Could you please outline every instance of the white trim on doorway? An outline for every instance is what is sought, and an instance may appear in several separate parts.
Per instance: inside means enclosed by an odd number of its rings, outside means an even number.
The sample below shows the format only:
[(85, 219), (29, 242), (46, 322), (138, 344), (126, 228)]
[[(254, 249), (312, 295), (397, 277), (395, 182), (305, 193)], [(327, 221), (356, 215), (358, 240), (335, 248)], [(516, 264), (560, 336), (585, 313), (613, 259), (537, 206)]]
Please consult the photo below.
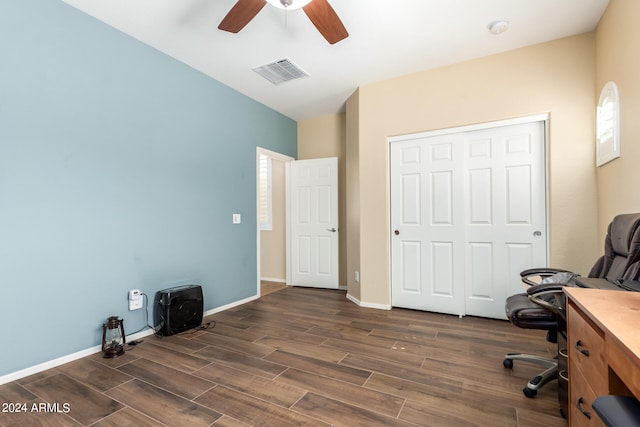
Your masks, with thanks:
[[(256, 225), (256, 239), (257, 245), (256, 250), (257, 266), (256, 289), (257, 298), (261, 296), (261, 250), (260, 252), (261, 245), (260, 240), (261, 234), (260, 217), (259, 213), (260, 205), (260, 195), (259, 193), (260, 185), (259, 181), (260, 155), (264, 155), (276, 160), (288, 163), (289, 162), (295, 160), (294, 158), (283, 154), (260, 147), (256, 147)], [(288, 180), (286, 180), (286, 192), (288, 195)], [(289, 249), (287, 243), (287, 253)], [(288, 283), (288, 276), (286, 281)]]
[(407, 140), (409, 136), (416, 139), (435, 136), (479, 130), (534, 122), (543, 122), (548, 123), (549, 117), (548, 113), (528, 116), (517, 118), (508, 119), (462, 126), (450, 128), (434, 130), (417, 133), (398, 135), (392, 136), (388, 138), (388, 143), (390, 143), (402, 140)]

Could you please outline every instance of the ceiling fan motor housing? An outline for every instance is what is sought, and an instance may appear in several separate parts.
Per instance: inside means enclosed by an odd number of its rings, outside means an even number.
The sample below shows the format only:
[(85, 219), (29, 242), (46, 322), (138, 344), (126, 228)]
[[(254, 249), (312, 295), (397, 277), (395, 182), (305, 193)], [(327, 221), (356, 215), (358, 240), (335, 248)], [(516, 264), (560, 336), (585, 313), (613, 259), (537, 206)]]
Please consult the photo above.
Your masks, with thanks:
[(233, 33), (237, 33), (249, 23), (267, 3), (279, 8), (290, 9), (295, 9), (302, 8), (307, 16), (329, 44), (333, 44), (342, 40), (348, 37), (348, 33), (346, 29), (338, 16), (327, 0), (238, 0), (219, 25), (218, 29)]

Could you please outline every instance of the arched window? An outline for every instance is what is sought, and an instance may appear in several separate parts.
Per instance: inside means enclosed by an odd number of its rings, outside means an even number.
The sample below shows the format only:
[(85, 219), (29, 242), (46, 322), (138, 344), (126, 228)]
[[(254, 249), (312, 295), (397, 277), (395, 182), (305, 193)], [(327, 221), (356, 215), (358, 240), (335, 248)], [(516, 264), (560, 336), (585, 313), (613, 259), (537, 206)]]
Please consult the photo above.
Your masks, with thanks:
[(620, 113), (618, 89), (615, 83), (611, 81), (606, 83), (602, 90), (598, 104), (596, 114), (596, 165), (600, 166), (620, 156)]

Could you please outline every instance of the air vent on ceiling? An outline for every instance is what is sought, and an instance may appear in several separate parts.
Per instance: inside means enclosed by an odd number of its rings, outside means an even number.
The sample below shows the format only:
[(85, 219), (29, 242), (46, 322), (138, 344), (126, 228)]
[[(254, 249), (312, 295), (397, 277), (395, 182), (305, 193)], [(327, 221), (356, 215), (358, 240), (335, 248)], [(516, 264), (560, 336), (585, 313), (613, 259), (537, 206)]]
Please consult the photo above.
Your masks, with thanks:
[(253, 68), (253, 70), (272, 83), (276, 85), (289, 81), (310, 76), (310, 75), (300, 68), (289, 59), (283, 59), (272, 63)]

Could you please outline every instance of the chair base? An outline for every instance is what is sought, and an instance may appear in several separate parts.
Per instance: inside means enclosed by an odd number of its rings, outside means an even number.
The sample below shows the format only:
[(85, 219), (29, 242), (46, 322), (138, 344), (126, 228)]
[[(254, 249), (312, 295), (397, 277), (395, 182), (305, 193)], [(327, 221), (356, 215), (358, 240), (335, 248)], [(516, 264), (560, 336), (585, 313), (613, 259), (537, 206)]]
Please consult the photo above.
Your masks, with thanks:
[(547, 383), (557, 378), (558, 372), (558, 363), (556, 358), (552, 358), (525, 354), (507, 354), (503, 362), (503, 366), (508, 369), (513, 369), (513, 361), (516, 360), (531, 363), (548, 369), (546, 369), (529, 380), (522, 393), (527, 397), (532, 398), (536, 396), (539, 389)]

